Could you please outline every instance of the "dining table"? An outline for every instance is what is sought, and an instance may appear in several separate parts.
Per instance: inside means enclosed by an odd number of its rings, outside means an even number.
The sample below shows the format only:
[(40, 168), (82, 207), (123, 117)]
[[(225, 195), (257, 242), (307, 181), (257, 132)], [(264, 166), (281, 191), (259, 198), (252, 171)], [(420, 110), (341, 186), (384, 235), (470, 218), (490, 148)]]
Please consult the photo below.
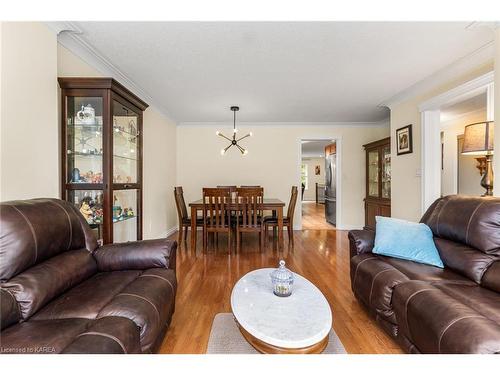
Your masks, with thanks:
[[(273, 211), (273, 216), (277, 216), (278, 226), (278, 249), (283, 249), (284, 242), (283, 237), (283, 211), (286, 203), (279, 199), (275, 198), (264, 198), (261, 206), (263, 210)], [(191, 248), (196, 250), (197, 234), (197, 230), (192, 228), (196, 228), (196, 219), (198, 216), (198, 212), (203, 212), (203, 199), (199, 199), (188, 204), (191, 210)], [(238, 211), (238, 203), (236, 199), (232, 199), (228, 205), (228, 209), (234, 211)]]

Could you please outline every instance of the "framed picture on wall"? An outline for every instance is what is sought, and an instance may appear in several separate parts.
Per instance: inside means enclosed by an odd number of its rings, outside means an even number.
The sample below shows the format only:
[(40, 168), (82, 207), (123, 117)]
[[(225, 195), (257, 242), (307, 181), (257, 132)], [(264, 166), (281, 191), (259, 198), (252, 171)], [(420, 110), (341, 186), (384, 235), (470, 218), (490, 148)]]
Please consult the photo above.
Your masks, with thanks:
[(401, 155), (408, 154), (413, 152), (412, 142), (412, 126), (411, 124), (404, 127), (400, 128), (396, 130), (396, 137), (397, 155)]
[(320, 169), (320, 165), (316, 165), (315, 168), (315, 175), (320, 175), (321, 173)]

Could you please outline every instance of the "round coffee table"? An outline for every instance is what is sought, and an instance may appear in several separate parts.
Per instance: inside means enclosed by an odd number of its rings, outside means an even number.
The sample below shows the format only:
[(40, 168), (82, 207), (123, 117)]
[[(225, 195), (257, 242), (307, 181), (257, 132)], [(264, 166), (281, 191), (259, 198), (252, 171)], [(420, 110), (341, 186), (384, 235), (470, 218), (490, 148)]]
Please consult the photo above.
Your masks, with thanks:
[(332, 315), (330, 307), (325, 297), (317, 287), (302, 276), (294, 273), (293, 294), (288, 297), (279, 297), (273, 294), (270, 274), (274, 269), (266, 268), (252, 271), (243, 276), (234, 286), (231, 296), (231, 306), (233, 314), (241, 332), (246, 339), (254, 348), (263, 353), (291, 354), (310, 353), (321, 353), (328, 343), (328, 337), (332, 324)]

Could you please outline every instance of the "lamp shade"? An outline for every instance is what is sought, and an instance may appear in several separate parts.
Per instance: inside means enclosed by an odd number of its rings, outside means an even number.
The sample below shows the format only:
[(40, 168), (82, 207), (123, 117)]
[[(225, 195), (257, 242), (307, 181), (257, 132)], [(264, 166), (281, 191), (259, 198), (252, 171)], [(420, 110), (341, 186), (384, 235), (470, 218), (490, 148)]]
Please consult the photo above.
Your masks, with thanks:
[(491, 121), (486, 121), (488, 122), (483, 122), (471, 124), (465, 127), (463, 147), (462, 148), (462, 154), (477, 155), (493, 154), (494, 127), (494, 123)]

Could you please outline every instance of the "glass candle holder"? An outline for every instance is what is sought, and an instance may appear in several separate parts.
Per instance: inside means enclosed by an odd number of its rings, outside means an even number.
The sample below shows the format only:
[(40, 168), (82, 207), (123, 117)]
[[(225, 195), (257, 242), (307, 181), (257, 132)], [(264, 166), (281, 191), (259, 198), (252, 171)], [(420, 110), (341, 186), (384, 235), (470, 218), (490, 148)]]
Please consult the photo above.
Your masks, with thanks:
[(275, 269), (270, 275), (273, 287), (273, 293), (277, 296), (282, 297), (286, 297), (292, 295), (292, 288), (294, 277), (292, 272), (285, 267), (285, 260), (280, 260), (279, 264), (279, 268)]

